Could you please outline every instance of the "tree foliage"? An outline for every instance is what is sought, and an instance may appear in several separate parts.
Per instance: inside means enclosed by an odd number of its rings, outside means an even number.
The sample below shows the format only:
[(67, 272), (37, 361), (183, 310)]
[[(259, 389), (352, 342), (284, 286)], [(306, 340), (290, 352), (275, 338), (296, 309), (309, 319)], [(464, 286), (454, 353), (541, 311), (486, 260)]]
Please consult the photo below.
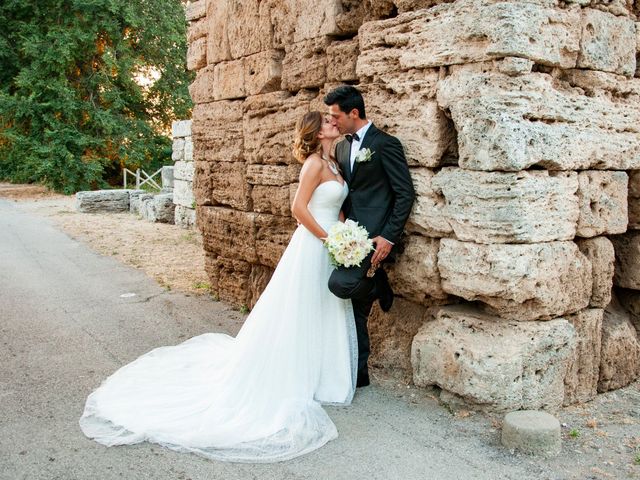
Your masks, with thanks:
[[(35, 2), (20, 0), (3, 0), (0, 5), (0, 178), (21, 182), (41, 182), (59, 191), (70, 192), (101, 187), (119, 178), (122, 168), (154, 168), (170, 161), (171, 147), (167, 134), (172, 120), (190, 117), (191, 103), (187, 88), (192, 76), (186, 70), (186, 22), (181, 0), (39, 0)], [(140, 84), (153, 77), (147, 86)]]

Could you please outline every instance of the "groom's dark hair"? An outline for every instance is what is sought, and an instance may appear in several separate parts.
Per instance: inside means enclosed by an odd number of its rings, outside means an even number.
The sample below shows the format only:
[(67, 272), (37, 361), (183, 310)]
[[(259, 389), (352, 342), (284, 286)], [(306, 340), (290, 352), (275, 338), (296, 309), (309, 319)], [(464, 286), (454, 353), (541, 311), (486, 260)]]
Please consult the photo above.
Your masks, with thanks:
[(334, 89), (324, 97), (324, 103), (329, 106), (337, 104), (340, 110), (347, 114), (351, 112), (354, 108), (358, 110), (360, 119), (366, 119), (364, 100), (359, 90), (351, 85), (344, 85)]

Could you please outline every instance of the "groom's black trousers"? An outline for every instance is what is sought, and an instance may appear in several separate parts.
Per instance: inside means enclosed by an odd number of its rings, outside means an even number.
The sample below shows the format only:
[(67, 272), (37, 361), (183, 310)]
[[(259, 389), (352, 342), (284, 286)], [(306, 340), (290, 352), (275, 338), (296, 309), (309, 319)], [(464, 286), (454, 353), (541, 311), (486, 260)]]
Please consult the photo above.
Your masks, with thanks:
[(352, 299), (356, 327), (358, 346), (358, 376), (368, 375), (368, 369), (367, 364), (370, 353), (370, 342), (368, 333), (367, 320), (374, 301), (377, 298), (374, 279), (366, 277), (366, 273), (371, 265), (372, 252), (366, 258), (359, 267), (337, 267), (331, 274), (328, 285), (331, 292), (339, 298)]

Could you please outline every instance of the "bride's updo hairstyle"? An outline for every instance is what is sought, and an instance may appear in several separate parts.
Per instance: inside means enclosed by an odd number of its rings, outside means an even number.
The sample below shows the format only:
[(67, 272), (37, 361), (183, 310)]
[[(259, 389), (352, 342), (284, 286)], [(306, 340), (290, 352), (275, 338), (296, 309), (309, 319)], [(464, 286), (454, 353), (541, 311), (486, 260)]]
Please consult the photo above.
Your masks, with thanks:
[(304, 162), (307, 157), (313, 153), (318, 152), (320, 148), (320, 143), (318, 136), (322, 125), (323, 117), (319, 111), (312, 111), (307, 113), (297, 122), (293, 150), (294, 157), (300, 162)]

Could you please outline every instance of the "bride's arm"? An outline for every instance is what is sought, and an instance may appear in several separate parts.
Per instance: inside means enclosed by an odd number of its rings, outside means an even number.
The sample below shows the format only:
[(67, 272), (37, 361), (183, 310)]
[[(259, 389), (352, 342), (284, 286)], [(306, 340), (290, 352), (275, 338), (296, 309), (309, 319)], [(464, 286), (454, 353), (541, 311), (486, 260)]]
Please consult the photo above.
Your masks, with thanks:
[(343, 223), (345, 222), (345, 216), (343, 210), (340, 210), (339, 215), (339, 221)]
[(305, 226), (312, 234), (321, 239), (327, 238), (327, 234), (323, 228), (318, 224), (308, 209), (308, 204), (313, 192), (320, 182), (320, 173), (322, 169), (322, 160), (318, 157), (313, 155), (304, 162), (299, 179), (299, 185), (293, 200), (292, 209), (292, 213), (299, 223)]

